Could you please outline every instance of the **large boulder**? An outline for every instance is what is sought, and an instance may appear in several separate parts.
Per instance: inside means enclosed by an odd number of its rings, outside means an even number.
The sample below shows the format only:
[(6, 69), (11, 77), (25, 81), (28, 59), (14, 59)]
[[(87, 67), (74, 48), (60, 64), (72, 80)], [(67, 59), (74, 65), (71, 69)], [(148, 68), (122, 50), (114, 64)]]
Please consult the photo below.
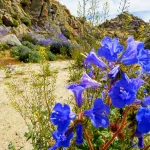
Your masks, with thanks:
[(0, 38), (0, 43), (8, 43), (6, 44), (14, 46), (19, 45), (23, 45), (21, 43), (16, 36), (17, 35), (12, 34), (8, 34), (10, 35), (7, 35), (3, 37)]

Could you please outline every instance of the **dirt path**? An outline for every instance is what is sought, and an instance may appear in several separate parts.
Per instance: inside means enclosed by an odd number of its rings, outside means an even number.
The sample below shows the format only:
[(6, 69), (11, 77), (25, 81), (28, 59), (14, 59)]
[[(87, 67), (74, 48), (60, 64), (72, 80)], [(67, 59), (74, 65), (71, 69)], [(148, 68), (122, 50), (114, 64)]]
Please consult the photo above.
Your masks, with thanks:
[[(24, 146), (23, 150), (32, 150), (32, 146), (28, 141), (27, 143), (24, 137), (24, 133), (27, 131), (27, 127), (23, 119), (17, 111), (11, 106), (10, 101), (7, 96), (5, 91), (7, 88), (8, 87), (4, 84), (11, 79), (7, 78), (5, 78), (5, 75), (4, 70), (0, 70), (0, 150), (8, 150), (8, 144), (12, 141), (18, 150), (21, 146)], [(67, 65), (68, 67), (69, 63), (68, 61), (57, 61), (55, 62), (51, 62), (50, 64), (52, 68), (57, 69), (58, 69), (59, 72), (58, 73), (56, 85), (56, 90), (55, 92), (57, 96), (57, 101), (62, 101), (66, 100), (70, 96), (71, 92), (66, 89), (68, 77)], [(28, 65), (29, 64), (24, 64), (26, 65), (17, 65), (14, 67), (24, 70), (27, 74), (26, 69)], [(32, 64), (31, 67), (35, 70), (39, 67), (37, 64)]]

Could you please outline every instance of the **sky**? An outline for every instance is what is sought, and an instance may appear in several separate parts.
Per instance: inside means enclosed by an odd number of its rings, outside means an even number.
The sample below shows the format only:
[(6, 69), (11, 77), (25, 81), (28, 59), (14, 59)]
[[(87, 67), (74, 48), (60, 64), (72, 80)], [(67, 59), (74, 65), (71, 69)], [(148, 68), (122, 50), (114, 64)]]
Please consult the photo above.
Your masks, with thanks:
[[(128, 0), (130, 1), (130, 5), (129, 9), (128, 9), (131, 14), (133, 14), (138, 17), (142, 19), (147, 22), (149, 22), (150, 20), (150, 0)], [(109, 13), (109, 19), (116, 17), (118, 13), (119, 4), (121, 0), (104, 0), (100, 0), (100, 6), (98, 11), (101, 12), (102, 10), (103, 4), (107, 1), (108, 1), (109, 5), (110, 12)], [(70, 11), (72, 15), (77, 16), (78, 1), (83, 1), (81, 0), (57, 0), (62, 4), (67, 6), (67, 7)]]

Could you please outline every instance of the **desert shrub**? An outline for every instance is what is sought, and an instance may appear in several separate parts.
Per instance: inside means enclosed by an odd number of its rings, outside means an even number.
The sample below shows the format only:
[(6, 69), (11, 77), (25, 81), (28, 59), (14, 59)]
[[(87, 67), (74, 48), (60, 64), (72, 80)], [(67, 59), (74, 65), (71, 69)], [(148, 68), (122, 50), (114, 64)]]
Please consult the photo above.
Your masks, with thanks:
[(28, 47), (21, 45), (13, 47), (12, 47), (11, 51), (11, 55), (14, 57), (19, 56), (21, 52), (26, 51), (30, 51), (30, 49)]
[(28, 47), (29, 48), (33, 50), (35, 46), (35, 45), (28, 41), (23, 41), (22, 43), (23, 45)]
[(8, 50), (9, 49), (9, 45), (5, 43), (0, 43), (0, 51)]
[(46, 150), (48, 149), (50, 144), (50, 140), (49, 140), (52, 136), (52, 129), (54, 129), (53, 125), (49, 122), (49, 117), (53, 107), (55, 103), (55, 97), (54, 93), (56, 80), (57, 72), (56, 70), (52, 70), (50, 69), (50, 65), (48, 63), (44, 62), (45, 63), (40, 64), (40, 68), (37, 72), (28, 70), (28, 75), (30, 75), (26, 78), (17, 78), (13, 79), (13, 81), (6, 84), (9, 86), (8, 95), (11, 101), (12, 106), (20, 113), (28, 127), (28, 132), (24, 133), (27, 140), (31, 140), (32, 144), (34, 150)]
[(66, 55), (70, 57), (71, 57), (72, 50), (72, 46), (71, 43), (67, 42), (54, 42), (51, 44), (50, 51), (53, 52), (55, 54), (59, 54)]
[(0, 19), (0, 25), (3, 25), (3, 22), (1, 18)]
[(49, 61), (55, 61), (56, 60), (56, 56), (51, 52), (47, 50), (46, 49), (46, 53)]
[(26, 17), (22, 17), (24, 18), (21, 18), (22, 23), (23, 23), (27, 26), (31, 26), (31, 20)]
[(34, 38), (33, 39), (32, 35), (28, 34), (24, 34), (22, 37), (23, 42), (24, 41), (28, 41), (34, 44), (36, 44), (36, 42)]
[(42, 60), (42, 56), (36, 51), (31, 51), (29, 54), (29, 62), (31, 62), (36, 63), (41, 61)]
[(16, 14), (12, 14), (12, 17), (16, 20), (20, 19), (19, 18), (19, 17), (18, 13), (14, 13)]
[(16, 46), (12, 48), (11, 53), (12, 56), (15, 57), (16, 57), (21, 61), (26, 62), (24, 63), (31, 62), (35, 62), (35, 63), (40, 61), (41, 60), (41, 56), (40, 55), (37, 51), (33, 51), (26, 46), (20, 45), (21, 46)]
[(38, 51), (39, 51), (41, 46), (39, 45), (34, 45), (33, 50)]
[(31, 50), (26, 48), (24, 50), (24, 48), (17, 54), (19, 54), (18, 57), (19, 55), (18, 59), (21, 61), (25, 62), (25, 63), (29, 62), (29, 56), (31, 52)]
[(15, 18), (13, 21), (13, 25), (14, 27), (18, 27), (19, 23)]

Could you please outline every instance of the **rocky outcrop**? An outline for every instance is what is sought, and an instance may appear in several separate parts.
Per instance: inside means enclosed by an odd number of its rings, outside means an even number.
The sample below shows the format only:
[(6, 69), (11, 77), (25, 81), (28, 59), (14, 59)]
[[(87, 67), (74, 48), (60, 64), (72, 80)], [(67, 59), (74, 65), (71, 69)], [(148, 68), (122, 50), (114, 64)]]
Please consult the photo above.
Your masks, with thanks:
[(7, 34), (9, 35), (6, 35), (0, 38), (0, 43), (5, 43), (12, 46), (21, 45), (23, 45), (21, 43), (16, 36), (17, 35), (11, 34)]
[(149, 24), (145, 22), (141, 19), (133, 15), (126, 12), (122, 14), (117, 16), (116, 18), (109, 20), (107, 20), (107, 21), (103, 23), (99, 26), (100, 28), (103, 27), (109, 31), (115, 30), (119, 30), (126, 27), (129, 29), (126, 29), (130, 32), (133, 32), (138, 29), (142, 26), (146, 26)]
[(19, 25), (23, 23), (26, 25), (30, 24), (29, 21), (32, 22), (32, 26), (36, 25), (36, 24), (41, 27), (43, 27), (47, 22), (51, 21), (50, 24), (54, 24), (60, 28), (60, 30), (65, 31), (63, 30), (67, 31), (67, 33), (74, 35), (72, 36), (77, 36), (82, 33), (81, 32), (82, 28), (82, 24), (79, 19), (71, 15), (70, 11), (68, 10), (66, 6), (62, 5), (57, 1), (53, 0), (11, 0), (3, 1), (5, 0), (0, 0), (0, 19), (2, 19), (3, 24), (7, 26), (14, 27), (21, 26)]

